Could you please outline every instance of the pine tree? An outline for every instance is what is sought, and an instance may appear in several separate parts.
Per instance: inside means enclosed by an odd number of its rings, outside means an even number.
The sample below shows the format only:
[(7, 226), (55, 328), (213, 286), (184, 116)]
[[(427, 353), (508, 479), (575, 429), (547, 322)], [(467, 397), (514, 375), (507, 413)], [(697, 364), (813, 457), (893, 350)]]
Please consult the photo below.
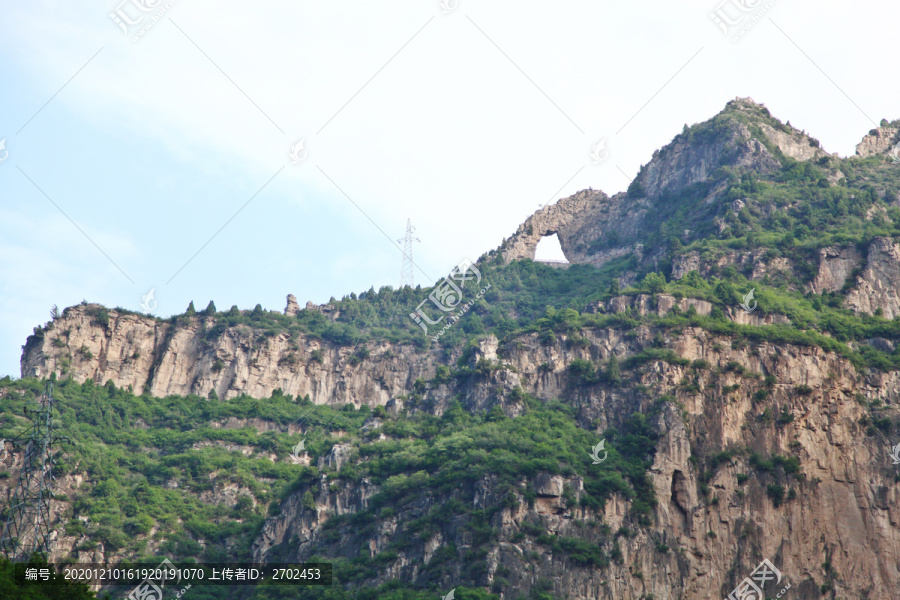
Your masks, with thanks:
[(621, 375), (619, 363), (616, 356), (612, 355), (609, 360), (607, 368), (607, 378), (611, 383), (618, 384), (621, 382)]
[(609, 292), (613, 295), (618, 295), (620, 292), (620, 285), (618, 279), (613, 279), (609, 287)]

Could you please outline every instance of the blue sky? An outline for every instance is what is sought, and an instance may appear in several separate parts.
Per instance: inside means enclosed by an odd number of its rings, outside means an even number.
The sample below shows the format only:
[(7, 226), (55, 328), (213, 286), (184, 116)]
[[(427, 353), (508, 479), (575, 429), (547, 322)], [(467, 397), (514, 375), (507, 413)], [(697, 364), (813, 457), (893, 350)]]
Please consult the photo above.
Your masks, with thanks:
[[(49, 320), (49, 309), (89, 301), (139, 310), (142, 296), (153, 287), (161, 317), (182, 312), (192, 299), (200, 309), (213, 299), (218, 307), (283, 309), (287, 293), (314, 302), (399, 282), (401, 254), (396, 243), (410, 217), (422, 242), (415, 245), (416, 282), (435, 282), (463, 258), (474, 258), (495, 247), (540, 205), (589, 187), (612, 194), (622, 190), (651, 154), (689, 124), (710, 118), (735, 96), (751, 96), (780, 118), (819, 137), (825, 149), (845, 156), (879, 119), (900, 117), (893, 37), (877, 28), (896, 21), (900, 6), (873, 2), (765, 3), (752, 0), (665, 2), (492, 2), (450, 1), (392, 3), (303, 1), (256, 4), (183, 0), (134, 0), (93, 3), (46, 0), (19, 6), (4, 1), (0, 23), (0, 139), (6, 139), (0, 162), (0, 374), (18, 376), (21, 347), (33, 327)], [(717, 12), (736, 23), (730, 34), (759, 18), (738, 41), (731, 41), (709, 16)], [(590, 159), (590, 148), (605, 137), (610, 156), (598, 165)], [(300, 164), (290, 160), (289, 150), (302, 138), (307, 155)], [(117, 12), (134, 22), (126, 36), (109, 15)], [(137, 30), (153, 23), (136, 42)]]

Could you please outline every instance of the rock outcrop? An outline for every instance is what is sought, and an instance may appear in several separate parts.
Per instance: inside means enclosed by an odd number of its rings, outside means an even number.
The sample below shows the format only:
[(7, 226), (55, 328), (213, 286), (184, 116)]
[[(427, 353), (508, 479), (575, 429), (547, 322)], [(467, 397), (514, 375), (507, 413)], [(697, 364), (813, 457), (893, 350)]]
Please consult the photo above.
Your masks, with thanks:
[[(222, 400), (244, 394), (256, 397), (268, 397), (279, 387), (285, 394), (309, 398), (317, 404), (384, 404), (410, 387), (416, 378), (433, 376), (437, 357), (410, 346), (393, 346), (387, 343), (370, 343), (370, 356), (358, 364), (351, 360), (354, 349), (299, 335), (295, 340), (287, 333), (266, 337), (245, 326), (232, 327), (215, 336), (208, 335), (217, 322), (215, 317), (186, 317), (177, 325), (152, 317), (104, 309), (101, 305), (85, 304), (69, 308), (38, 336), (30, 336), (21, 361), (21, 372), (47, 378), (52, 373), (82, 381), (90, 379), (103, 384), (110, 379), (119, 387), (148, 392), (156, 396), (196, 394), (205, 397), (214, 391)], [(99, 322), (97, 316), (101, 311), (104, 316)]]
[(855, 311), (874, 315), (879, 309), (884, 319), (892, 319), (900, 314), (900, 246), (891, 239), (878, 237), (869, 244), (865, 267), (854, 289), (850, 290), (846, 299), (846, 306)]
[(786, 132), (775, 128), (766, 123), (761, 123), (760, 126), (763, 132), (769, 140), (776, 145), (783, 154), (796, 160), (805, 161), (822, 157), (828, 154), (818, 146), (818, 142), (803, 133), (791, 128)]
[[(769, 116), (765, 107), (749, 98), (737, 98), (728, 104), (722, 114), (705, 124), (702, 141), (698, 141), (692, 131), (677, 135), (669, 144), (654, 152), (651, 161), (641, 169), (636, 179), (647, 196), (654, 197), (666, 192), (675, 193), (691, 185), (707, 181), (718, 168), (726, 164), (735, 169), (755, 171), (760, 174), (770, 172), (780, 168), (780, 161), (770, 153), (763, 142), (756, 138), (744, 121), (729, 120), (728, 113), (741, 113), (743, 119), (749, 118), (758, 122), (762, 115)], [(765, 123), (760, 122), (764, 134), (771, 133), (770, 141), (783, 150), (797, 156), (816, 156), (824, 152), (812, 146), (809, 138), (792, 129), (790, 133), (779, 132)]]
[(856, 154), (861, 157), (866, 157), (877, 154), (888, 153), (898, 141), (900, 129), (896, 127), (883, 125), (870, 131), (861, 141), (856, 147)]
[(296, 316), (301, 310), (297, 301), (296, 297), (292, 294), (287, 294), (287, 303), (283, 313), (287, 316)]
[(546, 236), (557, 234), (564, 255), (569, 262), (599, 264), (611, 258), (630, 252), (633, 248), (618, 248), (601, 255), (589, 251), (589, 241), (597, 239), (606, 232), (615, 231), (618, 236), (625, 238), (635, 235), (641, 226), (646, 211), (644, 202), (626, 202), (625, 194), (619, 194), (612, 198), (600, 191), (584, 190), (539, 210), (521, 224), (513, 236), (503, 242), (499, 250), (505, 263), (521, 259), (534, 259), (538, 243)]
[(327, 470), (331, 470), (340, 471), (341, 467), (346, 463), (350, 456), (352, 451), (352, 445), (342, 443), (338, 443), (333, 446), (327, 454), (318, 459), (317, 467), (320, 471)]
[(832, 247), (819, 249), (819, 264), (816, 276), (810, 285), (810, 291), (817, 294), (828, 292), (833, 292), (841, 290), (847, 281), (862, 262), (862, 255), (855, 246), (843, 247)]

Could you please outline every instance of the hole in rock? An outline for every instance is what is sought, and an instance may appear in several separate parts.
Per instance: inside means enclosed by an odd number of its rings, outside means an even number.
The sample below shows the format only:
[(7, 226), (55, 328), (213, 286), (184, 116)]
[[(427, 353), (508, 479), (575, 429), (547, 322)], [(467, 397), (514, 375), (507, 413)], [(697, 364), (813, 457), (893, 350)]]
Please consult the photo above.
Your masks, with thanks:
[(557, 233), (553, 233), (542, 238), (537, 244), (535, 256), (535, 261), (562, 262), (568, 262), (562, 250)]

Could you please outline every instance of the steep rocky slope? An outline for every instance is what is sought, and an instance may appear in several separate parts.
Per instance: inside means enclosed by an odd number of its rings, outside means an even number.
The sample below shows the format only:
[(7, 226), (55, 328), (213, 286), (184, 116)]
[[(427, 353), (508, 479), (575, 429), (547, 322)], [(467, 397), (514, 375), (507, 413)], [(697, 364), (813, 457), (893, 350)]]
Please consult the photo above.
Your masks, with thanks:
[(215, 317), (194, 317), (175, 324), (151, 317), (105, 309), (99, 305), (85, 304), (67, 308), (40, 337), (30, 337), (22, 359), (22, 374), (48, 377), (53, 373), (70, 376), (78, 380), (113, 381), (117, 387), (145, 390), (156, 396), (197, 394), (206, 397), (213, 391), (221, 398), (231, 398), (242, 393), (255, 397), (268, 397), (276, 388), (297, 396), (308, 396), (317, 404), (344, 403), (383, 404), (411, 386), (414, 380), (434, 371), (434, 358), (407, 347), (396, 347), (383, 343), (372, 343), (371, 356), (358, 363), (352, 360), (353, 349), (323, 342), (303, 335), (293, 339), (286, 333), (268, 337), (247, 326), (232, 327), (211, 338), (207, 333), (216, 322)]
[[(497, 357), (508, 369), (467, 388), (467, 407), (486, 409), (484, 398), (501, 403), (509, 415), (522, 410), (493, 391), (518, 385), (540, 397), (559, 398), (577, 407), (580, 418), (602, 431), (634, 410), (650, 413), (657, 398), (669, 397), (653, 419), (660, 437), (650, 472), (658, 502), (651, 527), (636, 527), (629, 501), (617, 495), (597, 514), (578, 505), (583, 491), (579, 477), (542, 476), (521, 480), (517, 507), (505, 507), (491, 477), (452, 495), (455, 499), (494, 512), (491, 524), (499, 534), (487, 547), (487, 573), (470, 581), (464, 561), (446, 566), (442, 589), (465, 583), (491, 587), (500, 576), (519, 592), (533, 588), (542, 578), (551, 578), (556, 597), (574, 598), (704, 598), (727, 593), (764, 557), (771, 559), (793, 584), (795, 598), (818, 598), (820, 585), (834, 580), (841, 597), (878, 598), (900, 588), (900, 490), (884, 438), (867, 435), (861, 422), (869, 415), (868, 398), (878, 398), (894, 407), (886, 412), (896, 418), (900, 393), (896, 373), (865, 378), (845, 361), (816, 349), (768, 344), (732, 350), (731, 341), (690, 328), (665, 343), (686, 361), (706, 361), (708, 368), (651, 361), (624, 387), (574, 385), (564, 366), (577, 358), (604, 358), (615, 352), (625, 358), (653, 341), (654, 331), (641, 327), (632, 338), (608, 332), (588, 332), (589, 347), (572, 351), (564, 342), (547, 348), (533, 335), (520, 340), (521, 346)], [(448, 499), (423, 496), (362, 534), (344, 527), (337, 541), (321, 535), (320, 528), (331, 517), (364, 511), (380, 488), (367, 480), (334, 489), (324, 473), (313, 487), (315, 506), (303, 507), (301, 490), (285, 503), (280, 516), (270, 519), (255, 546), (256, 557), (265, 558), (281, 543), (288, 558), (302, 560), (314, 555), (354, 557), (362, 550), (375, 557), (408, 532), (408, 526)], [(371, 582), (375, 584), (394, 577), (413, 582), (428, 582), (427, 566), (438, 548), (450, 545), (462, 551), (472, 546), (463, 520), (407, 547)], [(561, 538), (584, 538), (610, 552), (617, 546), (622, 556), (607, 569), (583, 567), (531, 536), (520, 535), (531, 526)], [(752, 463), (751, 455), (797, 457), (800, 467), (795, 475), (771, 473)], [(783, 485), (797, 496), (779, 505), (766, 493), (768, 485)], [(435, 384), (425, 398), (441, 406), (452, 390)], [(635, 527), (633, 536), (616, 539), (591, 523), (601, 522), (613, 532)], [(480, 357), (492, 360), (495, 346), (487, 342)], [(769, 389), (765, 401), (754, 400), (755, 391)], [(525, 499), (528, 489), (538, 496), (530, 508)], [(734, 450), (734, 455), (713, 459), (721, 450)], [(767, 376), (778, 382), (766, 389)], [(574, 495), (562, 497), (567, 485)], [(822, 569), (829, 561), (834, 571)]]

